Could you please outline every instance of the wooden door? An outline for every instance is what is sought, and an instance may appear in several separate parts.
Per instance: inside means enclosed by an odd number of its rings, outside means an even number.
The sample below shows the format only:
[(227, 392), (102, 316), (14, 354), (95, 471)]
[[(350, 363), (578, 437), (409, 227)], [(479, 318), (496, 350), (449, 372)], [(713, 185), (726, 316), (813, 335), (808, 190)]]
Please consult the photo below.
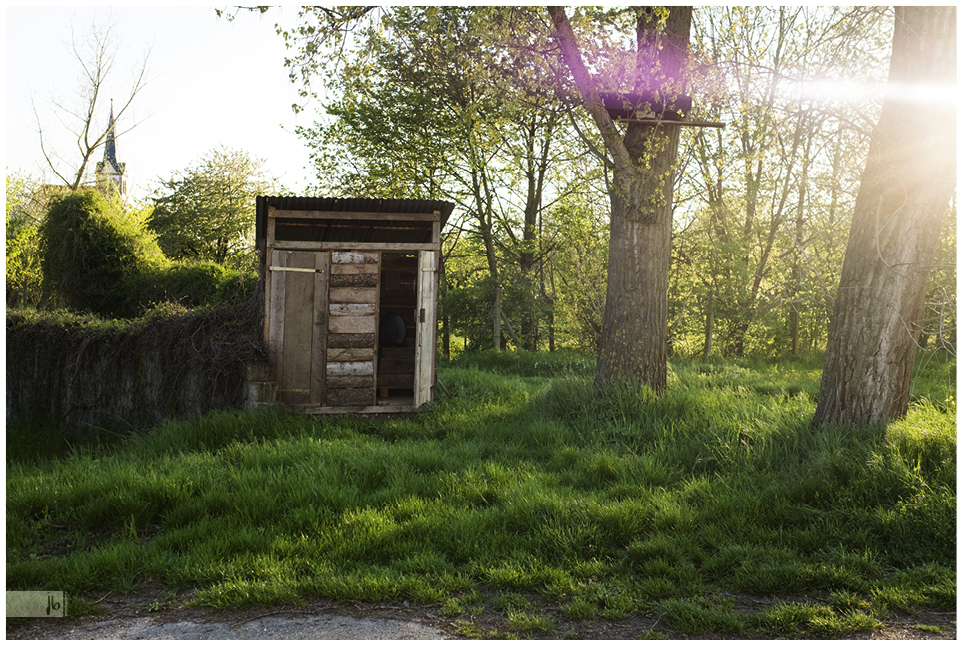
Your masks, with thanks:
[[(342, 408), (377, 406), (378, 322), (380, 311), (381, 256), (378, 252), (360, 251), (329, 252), (272, 250), (266, 299), (266, 330), (279, 401), (292, 406)], [(432, 399), (435, 381), (435, 344), (437, 332), (438, 254), (433, 251), (419, 251), (417, 263), (417, 294), (415, 310), (414, 391), (412, 406), (416, 407)]]
[(321, 404), (324, 396), (325, 333), (327, 321), (328, 271), (328, 254), (323, 252), (273, 250), (270, 255), (267, 322), (269, 354), (278, 386), (277, 395), (279, 402), (294, 405)]
[(414, 402), (415, 407), (432, 400), (435, 380), (435, 346), (437, 334), (438, 253), (432, 251), (420, 251), (418, 263), (418, 279), (416, 315), (416, 344)]

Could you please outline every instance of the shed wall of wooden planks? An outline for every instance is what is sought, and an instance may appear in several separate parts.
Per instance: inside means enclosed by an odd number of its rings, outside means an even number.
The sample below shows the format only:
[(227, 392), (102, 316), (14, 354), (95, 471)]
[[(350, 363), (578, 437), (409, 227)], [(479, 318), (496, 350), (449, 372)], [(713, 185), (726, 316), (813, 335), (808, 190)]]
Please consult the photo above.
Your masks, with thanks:
[(379, 303), (380, 254), (376, 252), (332, 252), (329, 285), (328, 319), (325, 372), (326, 393), (324, 403), (329, 406), (375, 406), (375, 368), (377, 348), (377, 318)]

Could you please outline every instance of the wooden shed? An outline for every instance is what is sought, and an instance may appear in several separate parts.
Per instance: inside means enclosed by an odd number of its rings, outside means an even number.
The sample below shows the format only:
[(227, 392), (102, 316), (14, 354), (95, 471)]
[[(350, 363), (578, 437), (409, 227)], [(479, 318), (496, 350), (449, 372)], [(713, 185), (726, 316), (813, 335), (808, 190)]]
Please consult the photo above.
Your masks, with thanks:
[(455, 205), (439, 201), (260, 196), (256, 201), (256, 231), (264, 289), (264, 335), (269, 351), (269, 363), (279, 402), (308, 413), (383, 413), (411, 411), (434, 398), (440, 232)]

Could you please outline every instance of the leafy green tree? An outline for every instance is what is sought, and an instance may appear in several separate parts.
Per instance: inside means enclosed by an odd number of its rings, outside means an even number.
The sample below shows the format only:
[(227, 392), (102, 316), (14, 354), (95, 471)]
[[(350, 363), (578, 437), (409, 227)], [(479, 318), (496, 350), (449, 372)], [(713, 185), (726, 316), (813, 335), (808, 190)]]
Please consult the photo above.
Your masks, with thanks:
[(605, 280), (608, 260), (608, 213), (604, 208), (605, 188), (594, 188), (589, 184), (580, 192), (569, 193), (550, 208), (551, 215), (547, 220), (548, 236), (554, 247), (553, 253), (542, 269), (540, 280), (545, 286), (542, 292), (552, 300), (550, 347), (577, 349), (590, 353), (596, 352), (601, 331), (606, 292)]
[(5, 217), (6, 253), (6, 303), (8, 307), (37, 306), (43, 302), (42, 274), (39, 241), (39, 229), (46, 206), (48, 192), (33, 180), (21, 175), (8, 176), (6, 178), (6, 213)]
[[(595, 380), (598, 386), (622, 383), (647, 386), (659, 392), (667, 386), (668, 280), (674, 180), (673, 175), (678, 147), (680, 126), (670, 124), (650, 125), (633, 122), (621, 134), (606, 109), (599, 94), (601, 78), (590, 73), (575, 33), (563, 7), (548, 7), (559, 48), (585, 106), (594, 121), (614, 168), (610, 192), (611, 214), (607, 293)], [(684, 74), (692, 14), (691, 7), (641, 8), (633, 10), (636, 53), (623, 84), (612, 89), (618, 92), (645, 91), (666, 97), (666, 106), (674, 96), (684, 93)]]
[(148, 225), (157, 235), (158, 244), (168, 257), (175, 260), (203, 260), (239, 268), (253, 265), (253, 234), (256, 215), (255, 196), (273, 193), (277, 185), (267, 177), (263, 160), (253, 158), (245, 151), (220, 148), (208, 152), (194, 164), (172, 175), (170, 180), (162, 181), (154, 193), (154, 208)]
[(928, 281), (928, 287), (924, 303), (925, 312), (919, 342), (920, 350), (931, 349), (944, 350), (956, 357), (957, 312), (956, 269), (957, 254), (956, 233), (957, 210), (956, 201), (954, 196), (949, 213), (946, 218)]
[[(532, 11), (456, 7), (402, 8), (382, 12), (377, 23), (363, 24), (363, 14), (327, 8), (304, 10), (301, 18), (312, 26), (287, 35), (300, 48), (292, 63), (313, 81), (309, 70), (317, 70), (318, 46), (351, 37), (364, 45), (338, 47), (336, 56), (324, 58), (326, 71), (336, 67), (339, 73), (327, 81), (327, 91), (338, 98), (326, 104), (328, 118), (300, 131), (309, 143), (323, 191), (354, 195), (449, 199), (462, 208), (446, 234), (478, 239), (489, 274), (478, 294), (493, 308), (486, 320), (492, 329), (492, 347), (501, 347), (501, 327), (520, 345), (533, 350), (538, 344), (540, 314), (548, 304), (538, 274), (552, 248), (542, 242), (543, 222), (542, 210), (557, 174), (563, 107), (555, 95), (553, 78), (535, 48), (516, 47), (519, 40), (544, 42), (548, 34)], [(502, 309), (502, 293), (514, 293), (518, 283), (526, 297), (520, 310)]]
[[(726, 122), (725, 130), (693, 129), (684, 131), (681, 146), (684, 169), (679, 178), (679, 209), (674, 233), (671, 314), (673, 337), (689, 353), (730, 355), (795, 353), (822, 347), (844, 250), (845, 232), (858, 184), (858, 167), (868, 145), (869, 122), (879, 109), (877, 99), (858, 90), (884, 79), (886, 26), (881, 8), (829, 9), (770, 7), (714, 7), (698, 10), (694, 19), (694, 77), (700, 79), (698, 117)], [(833, 82), (845, 75), (849, 83)]]

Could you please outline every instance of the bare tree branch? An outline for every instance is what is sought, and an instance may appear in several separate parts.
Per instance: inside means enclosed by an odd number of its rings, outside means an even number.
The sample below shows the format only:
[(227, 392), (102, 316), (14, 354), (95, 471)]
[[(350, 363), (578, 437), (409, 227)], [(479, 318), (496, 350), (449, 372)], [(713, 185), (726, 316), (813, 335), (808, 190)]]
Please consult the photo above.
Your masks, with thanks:
[[(108, 89), (108, 82), (116, 65), (118, 47), (114, 45), (113, 24), (108, 22), (106, 26), (91, 25), (85, 39), (85, 48), (72, 33), (70, 49), (81, 71), (82, 86), (79, 90), (80, 100), (75, 108), (71, 108), (68, 102), (51, 101), (54, 114), (60, 124), (74, 136), (77, 149), (74, 162), (65, 162), (50, 149), (51, 136), (34, 101), (33, 105), (42, 156), (53, 173), (63, 184), (75, 190), (83, 185), (97, 150), (104, 145), (108, 135), (128, 110), (148, 81), (147, 75), (150, 50), (148, 49), (118, 110), (112, 110), (113, 121), (101, 129), (96, 116), (105, 112), (101, 99)], [(141, 122), (137, 122), (115, 135), (121, 135), (128, 132)]]
[(593, 80), (583, 61), (574, 32), (562, 7), (546, 7), (552, 20), (563, 57), (570, 70), (588, 111), (596, 124), (615, 166), (630, 174), (634, 168), (633, 162), (618, 130), (604, 105)]

